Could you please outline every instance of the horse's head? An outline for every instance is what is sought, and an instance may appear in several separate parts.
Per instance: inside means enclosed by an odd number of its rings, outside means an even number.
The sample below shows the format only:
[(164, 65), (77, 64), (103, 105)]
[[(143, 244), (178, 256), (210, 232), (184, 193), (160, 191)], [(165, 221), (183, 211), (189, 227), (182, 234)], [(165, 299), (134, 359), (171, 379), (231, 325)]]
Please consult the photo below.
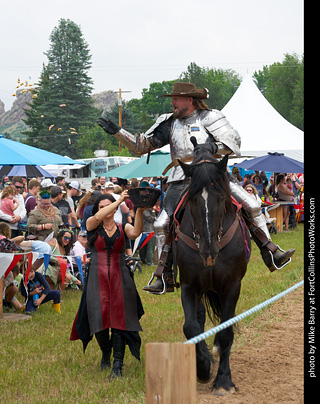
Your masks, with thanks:
[(219, 241), (222, 229), (222, 221), (226, 206), (226, 202), (230, 204), (230, 193), (229, 182), (226, 170), (228, 159), (228, 154), (220, 161), (216, 160), (212, 154), (217, 150), (210, 144), (197, 144), (196, 140), (193, 136), (191, 140), (195, 148), (194, 159), (191, 165), (178, 161), (186, 176), (191, 178), (187, 200), (190, 206), (192, 215), (194, 222), (196, 234), (199, 240), (199, 252), (206, 266), (213, 266), (219, 254)]

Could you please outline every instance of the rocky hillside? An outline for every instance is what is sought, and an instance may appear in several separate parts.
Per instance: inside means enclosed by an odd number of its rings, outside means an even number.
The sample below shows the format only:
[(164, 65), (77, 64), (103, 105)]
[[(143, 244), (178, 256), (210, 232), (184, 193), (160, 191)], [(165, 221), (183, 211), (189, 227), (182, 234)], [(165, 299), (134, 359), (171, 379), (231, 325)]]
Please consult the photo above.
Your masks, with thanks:
[(113, 105), (117, 102), (118, 98), (118, 95), (112, 91), (106, 91), (99, 93), (92, 96), (93, 101), (96, 108), (103, 111), (109, 111)]
[[(25, 116), (24, 109), (29, 108), (26, 104), (32, 102), (32, 94), (29, 92), (24, 92), (17, 90), (15, 100), (10, 110), (6, 112), (4, 104), (0, 99), (0, 134), (4, 133), (8, 133), (12, 139), (16, 140), (20, 140), (21, 135), (21, 131), (26, 130), (26, 126), (22, 120)], [(111, 106), (117, 102), (118, 96), (117, 94), (110, 91), (105, 91), (100, 93), (92, 95), (94, 106), (100, 110), (106, 111), (110, 110)]]
[(0, 99), (0, 126), (7, 126), (15, 124), (25, 117), (23, 109), (26, 108), (30, 108), (25, 103), (31, 103), (32, 99), (32, 94), (29, 92), (23, 92), (18, 90), (16, 93), (16, 97), (10, 110), (5, 112), (3, 103)]

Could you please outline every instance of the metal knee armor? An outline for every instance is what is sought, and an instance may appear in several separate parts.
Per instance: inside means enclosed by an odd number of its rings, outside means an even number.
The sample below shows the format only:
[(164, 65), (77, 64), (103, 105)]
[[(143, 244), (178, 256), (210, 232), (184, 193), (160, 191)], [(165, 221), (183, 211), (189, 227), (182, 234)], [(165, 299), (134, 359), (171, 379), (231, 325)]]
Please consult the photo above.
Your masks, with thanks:
[(271, 239), (267, 226), (266, 221), (261, 211), (261, 202), (252, 196), (239, 184), (231, 180), (230, 183), (230, 187), (232, 196), (237, 200), (237, 202), (241, 203), (243, 208), (246, 212), (251, 220), (264, 232), (268, 239), (272, 240)]

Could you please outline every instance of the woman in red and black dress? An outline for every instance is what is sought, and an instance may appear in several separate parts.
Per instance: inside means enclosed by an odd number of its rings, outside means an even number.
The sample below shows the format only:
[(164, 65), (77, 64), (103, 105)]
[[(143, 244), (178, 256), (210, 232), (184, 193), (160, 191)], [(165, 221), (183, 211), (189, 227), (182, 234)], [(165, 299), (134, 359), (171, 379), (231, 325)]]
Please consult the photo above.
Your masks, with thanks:
[[(103, 354), (101, 362), (102, 370), (110, 366), (110, 359), (111, 349), (113, 349), (113, 365), (111, 377), (121, 376), (126, 342), (134, 356), (140, 361), (140, 350), (141, 340), (139, 334), (142, 330), (139, 321), (144, 312), (140, 298), (136, 289), (132, 274), (126, 265), (124, 259), (127, 238), (134, 240), (141, 234), (143, 225), (142, 216), (144, 208), (138, 208), (134, 227), (127, 223), (123, 224), (115, 223), (114, 214), (118, 206), (129, 196), (125, 190), (117, 201), (109, 194), (102, 195), (95, 201), (91, 217), (87, 220), (86, 225), (88, 233), (88, 245), (91, 251), (91, 261), (77, 316), (74, 322), (70, 340), (81, 339), (85, 350), (94, 333)], [(108, 334), (111, 327), (111, 340)]]

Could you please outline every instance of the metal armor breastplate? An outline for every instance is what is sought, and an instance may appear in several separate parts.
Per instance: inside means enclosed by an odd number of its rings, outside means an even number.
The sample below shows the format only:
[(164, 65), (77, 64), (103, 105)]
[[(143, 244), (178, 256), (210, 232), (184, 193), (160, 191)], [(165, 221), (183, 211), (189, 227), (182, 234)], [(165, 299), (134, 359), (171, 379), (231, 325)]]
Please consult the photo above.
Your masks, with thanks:
[[(170, 140), (170, 144), (171, 156), (172, 160), (185, 157), (192, 156), (194, 148), (190, 140), (192, 136), (196, 137), (198, 143), (205, 143), (209, 137), (208, 133), (201, 123), (199, 115), (197, 111), (194, 112), (184, 119), (180, 120), (178, 119), (174, 120), (171, 129)], [(171, 172), (168, 179), (168, 182), (183, 180), (185, 177), (182, 168), (179, 166), (177, 166), (172, 168)]]

